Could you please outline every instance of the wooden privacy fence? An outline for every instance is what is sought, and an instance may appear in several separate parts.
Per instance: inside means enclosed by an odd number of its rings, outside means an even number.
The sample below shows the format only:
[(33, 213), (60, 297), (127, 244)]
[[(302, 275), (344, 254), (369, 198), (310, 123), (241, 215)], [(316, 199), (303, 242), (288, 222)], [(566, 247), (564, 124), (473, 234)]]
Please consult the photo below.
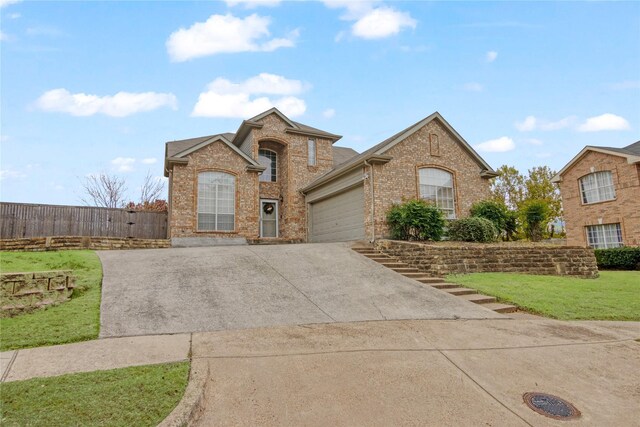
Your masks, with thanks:
[(123, 209), (92, 207), (28, 204), (1, 202), (0, 207), (0, 238), (7, 239), (58, 236), (77, 236), (110, 237), (153, 239), (167, 239), (167, 213), (151, 212), (139, 212)]

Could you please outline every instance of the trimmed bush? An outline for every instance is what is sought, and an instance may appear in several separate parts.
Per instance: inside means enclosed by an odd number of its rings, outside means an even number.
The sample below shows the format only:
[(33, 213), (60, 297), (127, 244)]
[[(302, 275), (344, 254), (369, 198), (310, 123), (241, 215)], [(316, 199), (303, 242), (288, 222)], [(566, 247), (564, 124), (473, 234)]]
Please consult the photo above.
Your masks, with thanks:
[(597, 249), (594, 251), (597, 263), (598, 269), (629, 270), (640, 270), (640, 247), (619, 247), (621, 248)]
[(508, 218), (508, 211), (506, 206), (502, 203), (490, 200), (485, 200), (473, 204), (470, 211), (472, 217), (478, 217), (487, 219), (491, 221), (499, 233), (505, 232)]
[(542, 240), (543, 234), (548, 220), (549, 210), (548, 203), (542, 200), (533, 199), (525, 203), (521, 211), (525, 228), (525, 232), (527, 236), (531, 241), (536, 242)]
[(387, 223), (390, 229), (392, 238), (402, 240), (432, 240), (437, 241), (441, 239), (444, 231), (445, 222), (444, 215), (438, 207), (423, 200), (417, 199), (407, 201), (402, 204), (394, 204), (387, 213)]
[(493, 223), (487, 219), (479, 217), (470, 217), (451, 221), (448, 228), (448, 235), (450, 240), (459, 241), (488, 243), (496, 240), (498, 233)]

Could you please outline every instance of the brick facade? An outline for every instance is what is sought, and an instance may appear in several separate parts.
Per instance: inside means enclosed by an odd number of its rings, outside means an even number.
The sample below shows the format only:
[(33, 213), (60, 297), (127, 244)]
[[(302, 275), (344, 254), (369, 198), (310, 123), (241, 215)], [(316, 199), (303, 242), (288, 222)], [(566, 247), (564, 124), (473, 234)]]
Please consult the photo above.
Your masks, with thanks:
[[(567, 245), (587, 246), (586, 227), (592, 225), (620, 223), (624, 246), (640, 246), (640, 165), (628, 163), (625, 157), (593, 151), (587, 151), (584, 155), (562, 174), (562, 179), (559, 184), (563, 202), (563, 207), (566, 224)], [(579, 180), (587, 174), (602, 171), (611, 171), (616, 194), (615, 200), (587, 204), (583, 204), (582, 200)]]
[[(386, 224), (386, 213), (392, 204), (419, 197), (419, 185), (418, 170), (423, 167), (439, 168), (453, 174), (456, 218), (468, 216), (470, 207), (475, 202), (489, 198), (490, 194), (489, 180), (481, 177), (481, 168), (463, 148), (461, 144), (436, 120), (432, 120), (419, 130), (384, 153), (393, 158), (389, 163), (373, 165), (375, 205), (375, 237), (388, 237), (388, 228)], [(365, 196), (365, 225), (367, 237), (371, 235), (371, 195), (370, 184), (364, 186)]]

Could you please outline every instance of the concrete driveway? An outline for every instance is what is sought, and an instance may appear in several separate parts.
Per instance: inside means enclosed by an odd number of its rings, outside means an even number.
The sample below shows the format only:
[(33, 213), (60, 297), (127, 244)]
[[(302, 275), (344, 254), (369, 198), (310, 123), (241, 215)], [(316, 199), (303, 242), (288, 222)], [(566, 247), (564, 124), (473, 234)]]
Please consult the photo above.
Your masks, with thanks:
[(346, 243), (160, 249), (156, 250), (109, 251), (97, 252), (103, 264), (103, 281), (101, 311), (101, 337), (141, 335), (238, 329), (284, 325), (403, 319), (466, 319), (505, 318), (499, 314), (404, 277), (352, 251)]

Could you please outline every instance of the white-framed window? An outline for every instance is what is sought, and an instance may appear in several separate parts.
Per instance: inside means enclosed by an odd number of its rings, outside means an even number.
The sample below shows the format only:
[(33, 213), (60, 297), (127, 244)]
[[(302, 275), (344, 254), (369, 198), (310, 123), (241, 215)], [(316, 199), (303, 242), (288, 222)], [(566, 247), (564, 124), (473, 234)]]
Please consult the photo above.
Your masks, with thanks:
[(623, 245), (621, 229), (619, 222), (614, 224), (594, 225), (586, 227), (587, 239), (589, 247), (596, 249), (601, 249), (621, 247)]
[(207, 171), (198, 174), (197, 227), (199, 231), (233, 231), (235, 219), (235, 176), (223, 172)]
[(260, 175), (260, 181), (267, 182), (276, 182), (277, 172), (277, 156), (276, 152), (269, 150), (263, 149), (259, 149), (259, 163), (264, 166), (266, 166), (266, 170)]
[(425, 200), (434, 202), (444, 213), (447, 219), (455, 219), (455, 196), (453, 178), (452, 174), (444, 170), (437, 168), (421, 168), (419, 171), (419, 188), (420, 198)]
[(311, 166), (315, 166), (316, 164), (316, 140), (312, 138), (308, 138), (308, 165)]
[(615, 199), (615, 190), (611, 171), (600, 172), (592, 173), (583, 177), (579, 181), (582, 198), (582, 202), (585, 204), (600, 202)]

